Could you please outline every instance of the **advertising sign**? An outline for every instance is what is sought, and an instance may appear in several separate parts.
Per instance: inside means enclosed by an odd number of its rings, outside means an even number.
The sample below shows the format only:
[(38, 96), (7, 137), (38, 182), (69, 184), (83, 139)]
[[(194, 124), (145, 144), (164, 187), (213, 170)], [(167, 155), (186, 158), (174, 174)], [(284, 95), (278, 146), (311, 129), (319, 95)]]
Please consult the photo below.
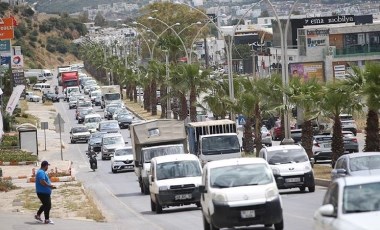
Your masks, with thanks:
[(25, 88), (25, 85), (19, 85), (15, 87), (14, 86), (13, 91), (11, 97), (9, 99), (7, 106), (5, 110), (11, 115), (12, 115), (15, 108), (19, 100), (22, 93)]
[(14, 55), (12, 56), (11, 67), (13, 69), (22, 69), (24, 65), (23, 60), (23, 55)]
[(5, 56), (2, 55), (1, 58), (1, 64), (0, 62), (1, 65), (5, 65), (5, 64), (9, 65), (11, 61), (11, 56), (7, 56), (3, 55)]
[(304, 25), (321, 25), (330, 24), (349, 23), (354, 23), (355, 21), (355, 16), (353, 15), (338, 15), (336, 16), (321, 17), (307, 18), (303, 19), (304, 21)]
[(305, 81), (309, 79), (315, 78), (320, 81), (323, 82), (325, 81), (324, 73), (324, 69), (323, 62), (308, 62), (306, 63), (291, 63), (289, 64), (290, 70), (290, 76), (293, 77), (299, 77), (305, 80)]
[(10, 52), (11, 48), (11, 44), (10, 40), (0, 40), (0, 52)]
[(6, 40), (13, 39), (14, 37), (14, 33), (13, 22), (14, 22), (13, 18), (1, 18), (0, 21), (0, 40)]

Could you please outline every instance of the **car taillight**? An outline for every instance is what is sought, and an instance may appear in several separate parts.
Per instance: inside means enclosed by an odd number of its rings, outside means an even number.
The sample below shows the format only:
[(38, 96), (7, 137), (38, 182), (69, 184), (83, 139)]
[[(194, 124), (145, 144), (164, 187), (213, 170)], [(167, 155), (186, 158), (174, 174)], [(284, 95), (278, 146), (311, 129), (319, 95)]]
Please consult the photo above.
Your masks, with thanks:
[(271, 136), (270, 133), (267, 133), (266, 137), (267, 136)]
[(357, 139), (355, 138), (351, 140), (353, 141), (351, 142), (353, 142), (357, 143)]
[(320, 147), (319, 143), (315, 143), (314, 146), (319, 147)]

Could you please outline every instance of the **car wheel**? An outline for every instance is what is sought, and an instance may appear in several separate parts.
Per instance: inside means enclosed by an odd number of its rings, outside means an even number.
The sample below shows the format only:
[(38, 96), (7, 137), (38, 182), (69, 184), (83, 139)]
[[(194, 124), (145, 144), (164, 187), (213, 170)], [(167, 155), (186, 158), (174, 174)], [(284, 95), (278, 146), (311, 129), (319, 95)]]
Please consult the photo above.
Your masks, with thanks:
[(306, 187), (304, 186), (300, 187), (299, 188), (301, 192), (305, 192)]
[(160, 205), (158, 200), (156, 196), (156, 201), (155, 205), (156, 213), (158, 214), (162, 213), (162, 206)]
[(151, 205), (151, 211), (154, 212), (156, 211), (156, 206), (151, 197), (150, 201)]
[(202, 218), (203, 216), (202, 220), (203, 218), (203, 224), (204, 230), (210, 230), (210, 225), (207, 221), (205, 216), (204, 215), (203, 213)]
[(117, 170), (115, 170), (111, 168), (112, 173), (117, 173)]
[(279, 223), (274, 224), (275, 230), (283, 230), (284, 226), (283, 220)]
[(74, 144), (76, 142), (72, 139), (71, 138), (71, 143)]
[(201, 203), (200, 202), (196, 202), (196, 205), (198, 208), (201, 207)]
[(265, 224), (264, 226), (267, 228), (271, 227), (273, 224)]
[(309, 186), (308, 189), (309, 192), (315, 192), (315, 185), (311, 186)]

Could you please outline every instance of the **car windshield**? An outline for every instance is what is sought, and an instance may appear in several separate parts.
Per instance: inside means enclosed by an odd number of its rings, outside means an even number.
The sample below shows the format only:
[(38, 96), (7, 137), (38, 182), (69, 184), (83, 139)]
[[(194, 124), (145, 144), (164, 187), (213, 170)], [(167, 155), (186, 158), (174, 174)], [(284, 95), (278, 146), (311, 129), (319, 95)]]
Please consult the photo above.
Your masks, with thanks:
[(115, 152), (115, 156), (121, 156), (128, 155), (132, 155), (133, 153), (131, 148), (126, 148), (124, 149), (117, 149)]
[(320, 142), (332, 142), (332, 136), (321, 136), (317, 137), (314, 137), (315, 141)]
[(133, 119), (132, 118), (132, 116), (128, 114), (119, 114), (118, 117), (118, 119), (125, 118)]
[(106, 110), (109, 112), (113, 112), (117, 109), (119, 108), (115, 106), (108, 106)]
[(380, 211), (380, 182), (374, 182), (376, 183), (361, 184), (357, 185), (347, 186), (344, 188), (343, 197), (343, 213), (354, 213), (367, 212)]
[(97, 123), (101, 121), (101, 118), (99, 117), (91, 117), (89, 118), (85, 118), (85, 123)]
[(268, 133), (269, 132), (267, 128), (265, 127), (261, 127), (261, 133)]
[(198, 161), (190, 160), (186, 160), (184, 161), (180, 161), (168, 162), (162, 163), (157, 165), (157, 180), (161, 180), (177, 178), (192, 177), (199, 177), (202, 175), (200, 166)]
[(120, 144), (124, 145), (124, 141), (122, 137), (123, 136), (114, 136), (112, 137), (103, 137), (103, 145), (109, 145)]
[(148, 163), (150, 162), (152, 158), (160, 156), (176, 154), (183, 154), (184, 152), (183, 146), (181, 145), (177, 145), (173, 146), (166, 146), (151, 148), (142, 149), (143, 156), (144, 158), (144, 162)]
[(69, 101), (72, 102), (76, 102), (77, 100), (77, 98), (72, 96), (72, 97), (69, 98)]
[(308, 161), (308, 158), (306, 152), (302, 149), (285, 149), (281, 150), (269, 151), (267, 153), (267, 159), (268, 163), (272, 165), (279, 164), (283, 164), (295, 162), (295, 163)]
[(100, 122), (100, 129), (104, 129), (102, 130), (108, 129), (112, 129), (119, 128), (117, 121), (115, 122), (110, 122), (101, 124)]
[(73, 128), (72, 130), (72, 134), (73, 133), (88, 132), (88, 128), (86, 127), (76, 127), (78, 128)]
[(206, 137), (202, 138), (202, 152), (204, 155), (223, 154), (238, 152), (240, 151), (240, 148), (239, 141), (236, 135), (225, 135), (221, 136), (216, 136)]
[(89, 109), (88, 110), (86, 109), (84, 110), (80, 110), (79, 112), (81, 116), (87, 115), (93, 113), (93, 110)]
[(213, 168), (210, 171), (210, 186), (214, 188), (225, 188), (242, 186), (259, 185), (263, 185), (271, 183), (273, 180), (272, 176), (271, 171), (265, 164), (259, 163), (261, 164), (250, 164), (236, 165)]
[(98, 96), (102, 93), (98, 92), (92, 92), (91, 94), (92, 98), (94, 96)]
[(92, 103), (90, 102), (80, 102), (78, 105), (78, 107), (92, 107)]
[(108, 93), (104, 95), (105, 100), (120, 100), (120, 94), (118, 93)]
[(350, 158), (349, 165), (351, 171), (371, 170), (373, 170), (380, 169), (380, 155), (374, 155), (372, 156), (366, 156)]

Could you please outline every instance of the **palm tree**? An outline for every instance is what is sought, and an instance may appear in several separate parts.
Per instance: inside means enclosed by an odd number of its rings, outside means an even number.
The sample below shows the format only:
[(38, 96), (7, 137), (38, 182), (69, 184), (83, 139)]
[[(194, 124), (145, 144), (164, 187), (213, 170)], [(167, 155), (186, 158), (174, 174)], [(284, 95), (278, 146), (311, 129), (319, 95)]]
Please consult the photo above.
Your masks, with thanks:
[(188, 93), (185, 91), (190, 91), (189, 95), (190, 115), (190, 120), (193, 122), (197, 121), (197, 113), (196, 109), (197, 103), (197, 99), (201, 92), (205, 92), (208, 88), (210, 86), (211, 82), (209, 78), (209, 71), (205, 70), (201, 71), (199, 64), (185, 64), (179, 65), (176, 72), (180, 80), (180, 84), (179, 89), (180, 87), (185, 95)]
[(320, 105), (321, 109), (325, 116), (331, 118), (333, 121), (332, 153), (332, 165), (335, 165), (336, 160), (342, 155), (344, 154), (344, 148), (343, 141), (342, 128), (341, 121), (339, 115), (345, 112), (351, 113), (356, 110), (358, 110), (361, 105), (357, 103), (361, 97), (357, 93), (353, 91), (343, 82), (330, 82), (323, 88), (322, 93), (322, 97)]
[(364, 71), (358, 67), (354, 66), (352, 68), (354, 72), (346, 83), (353, 91), (358, 93), (359, 95), (363, 95), (365, 99), (368, 108), (366, 125), (365, 129), (366, 133), (365, 146), (364, 151), (380, 151), (379, 121), (378, 111), (380, 108), (380, 102), (379, 98), (380, 92), (380, 63), (367, 62)]
[(301, 109), (303, 113), (302, 131), (301, 142), (307, 153), (310, 159), (313, 155), (312, 149), (313, 143), (313, 131), (312, 120), (316, 118), (319, 114), (319, 105), (321, 101), (321, 97), (322, 85), (318, 80), (314, 78), (307, 81), (304, 81), (299, 78), (292, 78), (288, 87), (287, 92), (290, 103), (297, 107), (297, 109)]
[(225, 118), (228, 113), (229, 112), (226, 112), (231, 110), (232, 104), (228, 95), (229, 93), (229, 86), (228, 81), (224, 81), (223, 80), (219, 81), (215, 81), (214, 83), (210, 84), (210, 91), (208, 95), (204, 97), (202, 102), (207, 105), (207, 107), (213, 114), (213, 116), (216, 120)]

